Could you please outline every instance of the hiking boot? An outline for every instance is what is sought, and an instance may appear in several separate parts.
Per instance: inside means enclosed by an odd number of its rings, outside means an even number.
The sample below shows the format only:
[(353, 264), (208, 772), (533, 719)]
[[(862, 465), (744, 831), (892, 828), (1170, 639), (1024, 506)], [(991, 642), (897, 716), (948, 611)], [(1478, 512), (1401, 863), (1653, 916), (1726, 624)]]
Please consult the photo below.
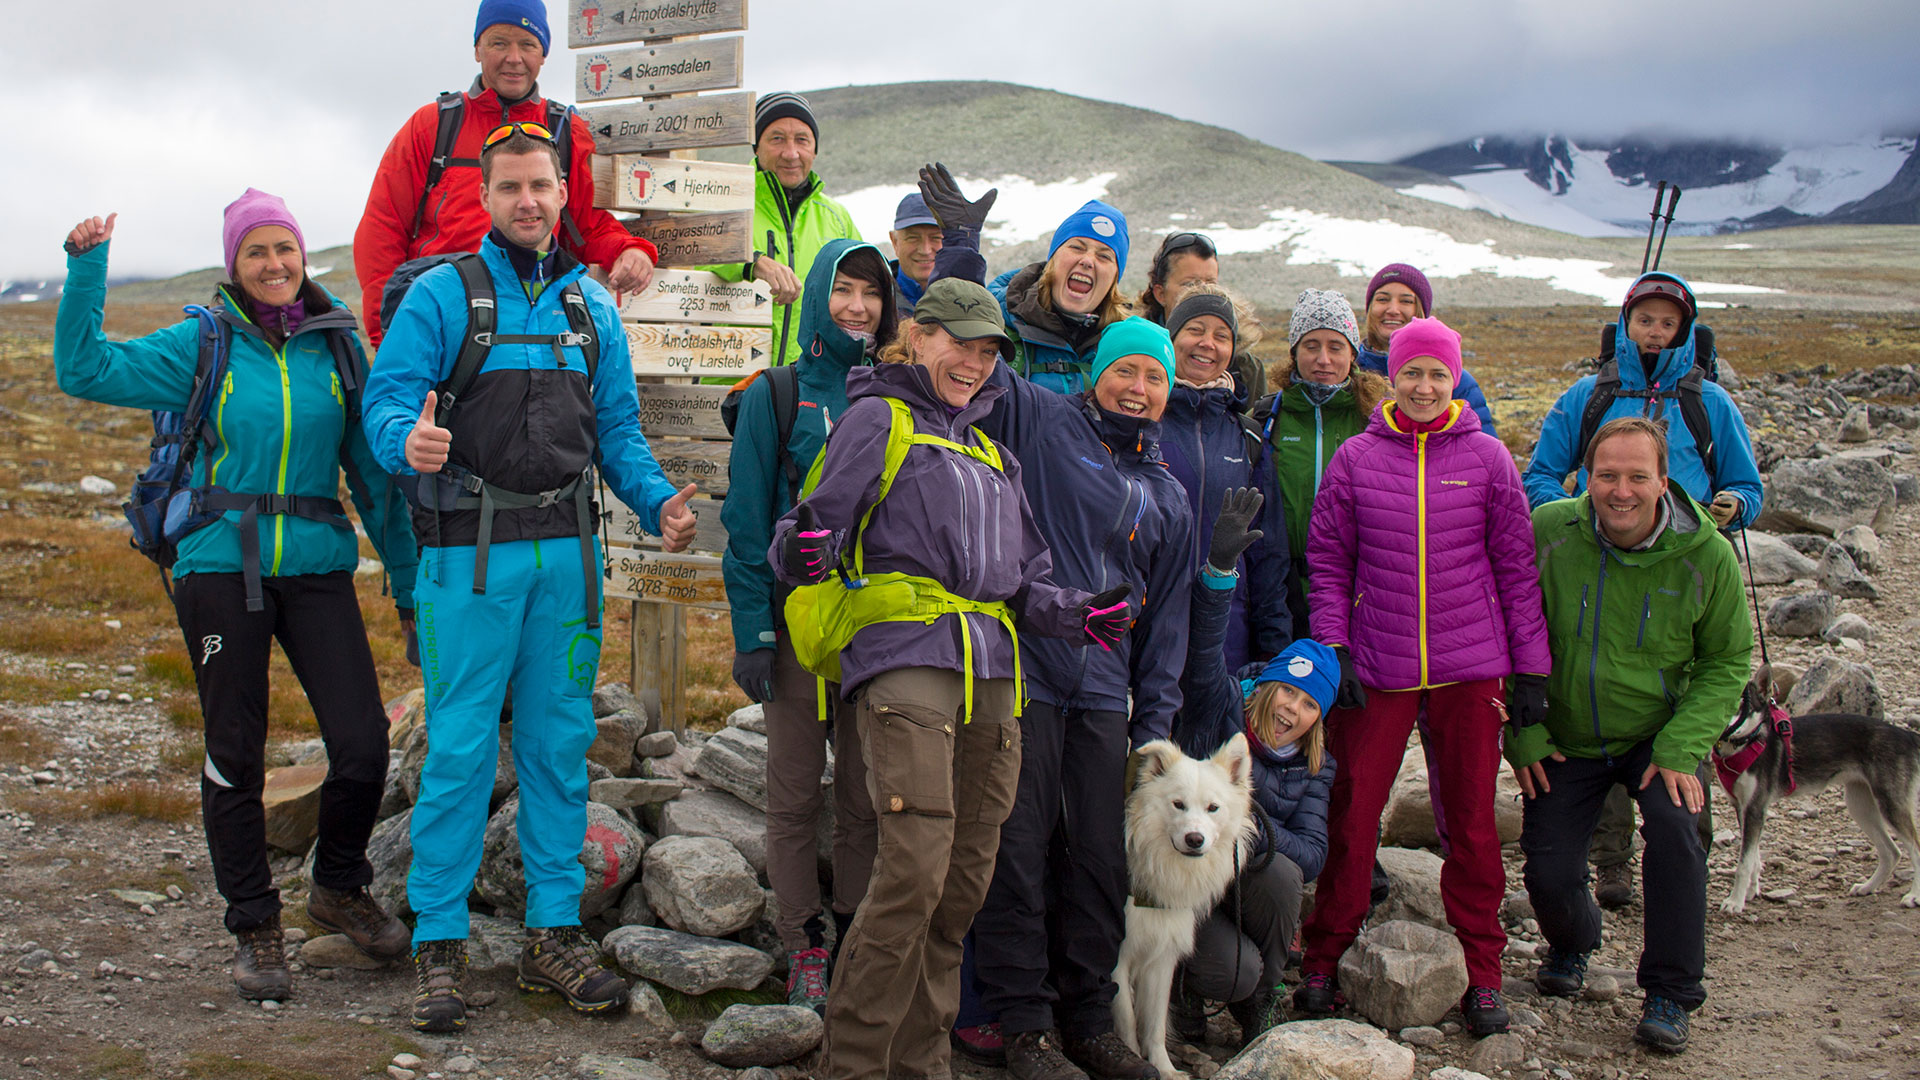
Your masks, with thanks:
[(601, 1013), (624, 1006), (628, 1000), (629, 986), (619, 976), (605, 969), (599, 962), (600, 950), (580, 925), (546, 928), (528, 928), (526, 942), (518, 961), (518, 987), (529, 992), (559, 992), (574, 1010), (583, 1013)]
[(1631, 861), (1596, 867), (1594, 895), (1597, 903), (1608, 910), (1618, 910), (1629, 906), (1635, 897), (1634, 875)]
[(307, 906), (308, 917), (319, 929), (344, 935), (361, 951), (374, 959), (392, 961), (407, 956), (410, 950), (410, 932), (402, 921), (385, 911), (370, 895), (364, 886), (339, 892), (314, 883), (310, 890)]
[(1584, 984), (1584, 974), (1588, 964), (1588, 953), (1565, 951), (1550, 948), (1534, 978), (1535, 986), (1541, 993), (1561, 997), (1572, 997), (1580, 992)]
[(1177, 973), (1173, 980), (1169, 1009), (1168, 1031), (1178, 1040), (1196, 1046), (1204, 1042), (1207, 1032), (1207, 1020), (1205, 1000), (1189, 989), (1184, 975)]
[(815, 947), (790, 953), (787, 983), (787, 1005), (806, 1007), (823, 1016), (827, 1001), (829, 954), (825, 947)]
[(236, 950), (232, 967), (232, 975), (239, 998), (252, 1001), (284, 1001), (291, 994), (291, 977), (284, 950), (284, 938), (278, 914), (255, 928), (236, 933)]
[(950, 1041), (954, 1049), (963, 1056), (974, 1062), (992, 1067), (1005, 1068), (1008, 1062), (1007, 1050), (999, 1023), (991, 1022), (979, 1025), (955, 1028), (950, 1031)]
[(1268, 1030), (1282, 1021), (1282, 1006), (1285, 999), (1285, 989), (1283, 985), (1258, 990), (1240, 1001), (1228, 1004), (1228, 1011), (1242, 1029), (1242, 1049)]
[(1507, 1032), (1510, 1020), (1508, 1012), (1497, 989), (1484, 986), (1471, 986), (1461, 1000), (1460, 1007), (1467, 1031), (1478, 1037)]
[(1020, 1032), (1005, 1042), (1006, 1071), (1016, 1080), (1088, 1080), (1087, 1074), (1065, 1057), (1060, 1048), (1058, 1036), (1051, 1030)]
[(1634, 1040), (1654, 1049), (1673, 1054), (1686, 1050), (1689, 1037), (1689, 1023), (1686, 1010), (1673, 999), (1649, 994), (1644, 1005), (1642, 1017), (1634, 1033)]
[(466, 1025), (466, 1010), (460, 987), (468, 966), (467, 942), (457, 939), (425, 941), (413, 950), (413, 960), (416, 971), (416, 987), (410, 1023), (415, 1030), (431, 1033), (448, 1033), (462, 1031)]
[(1128, 1047), (1115, 1031), (1109, 1030), (1098, 1035), (1085, 1038), (1062, 1036), (1063, 1050), (1067, 1059), (1082, 1069), (1091, 1080), (1158, 1080), (1158, 1071), (1143, 1058)]
[(1292, 1002), (1295, 1011), (1308, 1016), (1329, 1016), (1343, 1005), (1344, 1001), (1333, 976), (1320, 973), (1306, 975), (1302, 984), (1294, 992)]

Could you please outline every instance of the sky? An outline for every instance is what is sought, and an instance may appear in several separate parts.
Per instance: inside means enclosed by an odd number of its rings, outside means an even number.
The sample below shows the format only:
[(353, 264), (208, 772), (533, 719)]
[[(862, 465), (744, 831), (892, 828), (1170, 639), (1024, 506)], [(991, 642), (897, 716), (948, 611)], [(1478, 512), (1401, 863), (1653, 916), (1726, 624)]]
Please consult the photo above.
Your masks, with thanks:
[[(1558, 131), (1606, 136), (1648, 131), (1797, 143), (1920, 130), (1920, 5), (1908, 0), (1839, 0), (1817, 5), (1769, 0), (1623, 0), (1606, 4), (1540, 0), (1451, 0), (1444, 4), (1342, 4), (1296, 0), (1220, 0), (1204, 5), (1151, 0), (990, 0), (927, 7), (923, 23), (889, 0), (750, 0), (745, 86), (760, 91), (930, 79), (1000, 79), (1134, 105), (1222, 126), (1319, 159), (1387, 160), (1474, 135)], [(154, 4), (145, 0), (92, 0), (83, 11), (46, 0), (0, 0), (10, 14), (0, 58), (17, 83), (15, 115), (51, 126), (15, 130), (0, 169), (16, 237), (0, 251), (0, 282), (63, 274), (62, 239), (78, 219), (119, 210), (111, 273), (155, 277), (218, 264), (221, 209), (250, 185), (285, 196), (313, 249), (349, 242), (382, 150), (406, 117), (440, 90), (466, 87), (473, 75), (473, 0), (330, 0), (325, 4)], [(547, 0), (556, 43), (542, 85), (570, 97), (575, 55), (564, 46), (567, 0)]]

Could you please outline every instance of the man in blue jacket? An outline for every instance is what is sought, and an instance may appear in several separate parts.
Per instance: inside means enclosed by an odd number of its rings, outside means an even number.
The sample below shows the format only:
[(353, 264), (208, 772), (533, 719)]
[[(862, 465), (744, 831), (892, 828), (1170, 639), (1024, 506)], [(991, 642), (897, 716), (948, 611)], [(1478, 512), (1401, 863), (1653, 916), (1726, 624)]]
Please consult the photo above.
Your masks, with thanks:
[(510, 679), (514, 696), (513, 752), (519, 783), (518, 835), (525, 869), (527, 941), (518, 963), (522, 988), (559, 992), (580, 1012), (602, 1012), (625, 1004), (626, 983), (598, 965), (598, 947), (579, 924), (588, 776), (584, 754), (596, 736), (591, 704), (600, 648), (599, 560), (590, 495), (594, 468), (671, 551), (683, 549), (693, 535), (692, 484), (675, 493), (642, 437), (628, 344), (610, 295), (553, 241), (565, 195), (555, 145), (525, 125), (509, 124), (489, 135), (481, 157), (481, 202), (493, 225), (475, 258), (493, 295), (495, 327), (477, 371), (462, 387), (449, 383), (470, 331), (472, 262), (437, 267), (418, 278), (389, 327), (365, 394), (364, 427), (379, 462), (415, 490), (414, 525), (424, 547), (416, 609), (431, 740), (413, 816), (409, 900), (418, 917), (413, 936), (417, 984), (411, 1022), (421, 1031), (458, 1031), (466, 1024), (460, 985), (469, 925), (466, 900), (479, 864), (498, 743), (498, 717)]
[[(1629, 288), (1618, 324), (1615, 353), (1620, 384), (1600, 423), (1626, 416), (1641, 416), (1666, 423), (1669, 441), (1668, 475), (1708, 510), (1721, 530), (1747, 528), (1761, 511), (1763, 492), (1747, 426), (1729, 393), (1716, 383), (1703, 380), (1698, 390), (1713, 440), (1711, 474), (1683, 414), (1681, 379), (1695, 366), (1694, 324), (1698, 306), (1687, 282), (1674, 274), (1654, 272), (1643, 275)], [(1523, 480), (1533, 508), (1569, 496), (1563, 482), (1570, 472), (1574, 475), (1573, 497), (1586, 491), (1586, 472), (1579, 466), (1587, 448), (1579, 445), (1583, 416), (1599, 377), (1586, 375), (1565, 391), (1549, 412)]]

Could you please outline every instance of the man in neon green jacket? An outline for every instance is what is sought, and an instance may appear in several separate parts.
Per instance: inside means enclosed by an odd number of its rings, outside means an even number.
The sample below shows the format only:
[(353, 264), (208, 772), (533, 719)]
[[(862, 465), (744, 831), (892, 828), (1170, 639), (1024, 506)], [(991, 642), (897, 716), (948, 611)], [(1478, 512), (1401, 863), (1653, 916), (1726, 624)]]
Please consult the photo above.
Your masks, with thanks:
[(748, 263), (704, 267), (728, 280), (763, 280), (769, 285), (773, 300), (771, 366), (792, 363), (801, 351), (799, 303), (803, 284), (816, 256), (829, 241), (842, 238), (857, 241), (862, 239), (847, 208), (824, 194), (823, 183), (813, 168), (819, 137), (818, 124), (805, 97), (785, 91), (760, 98), (755, 117), (756, 192), (752, 231), (756, 251)]
[(1737, 709), (1749, 669), (1754, 633), (1734, 551), (1704, 509), (1668, 478), (1665, 430), (1635, 416), (1610, 421), (1597, 432), (1588, 449), (1589, 490), (1580, 497), (1543, 504), (1533, 515), (1538, 565), (1553, 662), (1545, 722), (1509, 730), (1504, 749), (1526, 796), (1522, 837), (1525, 884), (1550, 950), (1535, 979), (1543, 993), (1570, 996), (1581, 990), (1588, 954), (1600, 944), (1601, 917), (1587, 886), (1587, 854), (1605, 796), (1618, 783), (1635, 793), (1644, 821), (1645, 944), (1636, 977), (1647, 998), (1635, 1039), (1660, 1051), (1679, 1052), (1688, 1042), (1688, 1014), (1703, 1003), (1706, 854), (1696, 830), (1706, 796), (1696, 770)]

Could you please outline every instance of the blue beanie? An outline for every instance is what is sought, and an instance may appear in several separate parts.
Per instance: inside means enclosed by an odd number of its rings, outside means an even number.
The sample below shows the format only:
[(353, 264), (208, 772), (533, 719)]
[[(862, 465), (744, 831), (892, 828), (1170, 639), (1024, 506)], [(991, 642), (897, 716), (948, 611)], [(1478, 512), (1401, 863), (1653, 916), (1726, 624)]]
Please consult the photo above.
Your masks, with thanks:
[(1297, 639), (1274, 658), (1254, 681), (1255, 685), (1266, 682), (1284, 682), (1301, 689), (1317, 702), (1323, 715), (1331, 709), (1337, 692), (1340, 675), (1339, 659), (1333, 649), (1312, 639)]
[(1086, 238), (1106, 245), (1114, 251), (1119, 275), (1124, 275), (1130, 243), (1126, 218), (1117, 208), (1099, 200), (1090, 200), (1063, 221), (1053, 234), (1048, 253), (1049, 260), (1067, 239), (1078, 237)]
[(1174, 378), (1174, 354), (1170, 337), (1166, 328), (1136, 315), (1109, 325), (1101, 335), (1087, 385), (1097, 382), (1105, 369), (1118, 359), (1131, 355), (1144, 355), (1159, 361), (1166, 370), (1169, 386)]
[(540, 0), (482, 0), (476, 20), (474, 39), (476, 46), (487, 28), (496, 25), (516, 26), (527, 30), (536, 37), (544, 54), (551, 54), (550, 37), (545, 6)]

